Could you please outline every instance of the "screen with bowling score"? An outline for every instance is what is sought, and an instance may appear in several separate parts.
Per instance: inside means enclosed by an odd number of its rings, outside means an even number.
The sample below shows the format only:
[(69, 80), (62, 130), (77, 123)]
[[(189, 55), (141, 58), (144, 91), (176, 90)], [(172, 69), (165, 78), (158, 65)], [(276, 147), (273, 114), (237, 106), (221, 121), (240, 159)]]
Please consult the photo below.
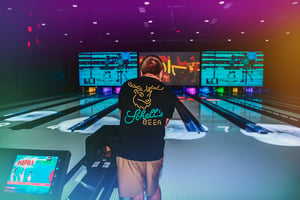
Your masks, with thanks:
[(138, 77), (138, 59), (137, 52), (80, 52), (78, 56), (79, 66), (79, 86), (121, 86), (125, 82), (130, 79)]
[(264, 53), (261, 51), (203, 51), (201, 55), (201, 86), (263, 86), (264, 66)]
[(163, 63), (163, 76), (162, 80), (166, 85), (173, 86), (199, 86), (200, 80), (199, 81), (200, 73), (200, 52), (139, 52), (139, 68), (141, 68), (141, 64), (144, 58), (149, 55), (154, 55), (159, 56)]

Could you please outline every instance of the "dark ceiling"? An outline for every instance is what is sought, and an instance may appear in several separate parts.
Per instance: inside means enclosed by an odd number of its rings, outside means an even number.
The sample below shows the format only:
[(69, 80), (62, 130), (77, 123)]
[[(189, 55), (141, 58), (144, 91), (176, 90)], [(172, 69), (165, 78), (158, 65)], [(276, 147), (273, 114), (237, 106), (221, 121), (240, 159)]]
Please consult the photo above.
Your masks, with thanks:
[(32, 48), (52, 47), (65, 49), (94, 50), (101, 50), (114, 48), (131, 49), (147, 46), (157, 47), (170, 46), (177, 49), (190, 47), (205, 48), (216, 46), (223, 47), (233, 45), (245, 46), (250, 45), (265, 45), (289, 36), (299, 42), (300, 34), (300, 1), (294, 0), (227, 0), (223, 1), (217, 0), (148, 0), (149, 5), (142, 0), (18, 0), (1, 0), (0, 20), (1, 26), (1, 40), (2, 44), (27, 48), (27, 44)]

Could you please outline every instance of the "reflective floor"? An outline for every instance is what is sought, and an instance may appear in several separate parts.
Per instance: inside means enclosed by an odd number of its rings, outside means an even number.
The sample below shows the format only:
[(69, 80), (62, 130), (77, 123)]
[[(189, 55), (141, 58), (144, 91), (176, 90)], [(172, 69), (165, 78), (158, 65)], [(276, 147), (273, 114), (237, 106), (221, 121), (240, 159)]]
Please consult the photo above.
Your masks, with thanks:
[[(162, 193), (162, 199), (171, 200), (187, 200), (204, 199), (215, 200), (256, 199), (261, 200), (270, 199), (274, 200), (299, 199), (300, 195), (299, 189), (300, 183), (300, 157), (300, 134), (299, 127), (295, 127), (281, 121), (219, 99), (207, 99), (212, 103), (219, 106), (255, 123), (269, 128), (273, 132), (265, 135), (246, 132), (233, 123), (193, 99), (186, 96), (179, 96), (182, 102), (202, 125), (209, 130), (205, 133), (188, 132), (185, 127), (177, 111), (166, 130), (166, 141), (164, 163), (160, 181)], [(70, 127), (117, 102), (117, 98), (113, 97), (50, 121), (29, 129), (15, 130), (11, 128), (30, 120), (43, 117), (72, 107), (99, 100), (101, 96), (74, 100), (74, 101), (40, 110), (37, 110), (13, 117), (7, 117), (0, 121), (0, 148), (16, 148), (60, 150), (68, 150), (72, 153), (68, 169), (70, 171), (85, 154), (85, 139), (105, 124), (118, 124), (120, 115), (117, 109), (113, 111), (86, 129), (70, 132)], [(72, 100), (71, 96), (64, 99), (54, 100), (50, 102), (21, 107), (0, 112), (1, 116), (9, 116), (9, 114), (16, 113), (62, 102)], [(116, 187), (110, 199), (118, 199)]]

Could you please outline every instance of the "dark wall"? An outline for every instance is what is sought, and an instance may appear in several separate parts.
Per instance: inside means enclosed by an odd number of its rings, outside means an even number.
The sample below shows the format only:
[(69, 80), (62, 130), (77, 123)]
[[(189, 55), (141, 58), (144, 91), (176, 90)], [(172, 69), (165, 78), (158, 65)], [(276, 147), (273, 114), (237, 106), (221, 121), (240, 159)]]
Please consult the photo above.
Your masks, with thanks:
[[(265, 79), (264, 84), (265, 88), (269, 88), (271, 93), (275, 93), (279, 95), (286, 96), (300, 97), (300, 36), (296, 34), (294, 35), (287, 35), (283, 37), (279, 37), (274, 40), (266, 49), (265, 54)], [(290, 33), (293, 34), (293, 32)]]
[(1, 94), (0, 103), (3, 104), (16, 102), (57, 95), (78, 91), (77, 74), (74, 60), (69, 51), (67, 55), (57, 49), (56, 51), (36, 47), (26, 48), (24, 44), (22, 49), (2, 49), (0, 54), (4, 55), (0, 61), (0, 88)]

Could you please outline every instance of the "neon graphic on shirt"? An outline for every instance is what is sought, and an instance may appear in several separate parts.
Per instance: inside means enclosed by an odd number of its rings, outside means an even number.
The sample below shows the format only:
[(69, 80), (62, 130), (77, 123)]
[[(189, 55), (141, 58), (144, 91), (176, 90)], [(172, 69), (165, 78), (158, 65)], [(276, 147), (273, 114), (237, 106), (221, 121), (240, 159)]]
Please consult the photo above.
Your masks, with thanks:
[(131, 82), (128, 82), (128, 86), (134, 89), (133, 103), (135, 106), (142, 110), (146, 109), (147, 107), (151, 106), (151, 99), (152, 91), (155, 90), (164, 90), (164, 87), (160, 87), (160, 85), (156, 86), (146, 86), (146, 87), (144, 90), (139, 84), (138, 86)]
[(146, 86), (145, 90), (139, 85), (135, 85), (134, 83), (130, 82), (128, 82), (128, 86), (134, 89), (133, 91), (134, 95), (132, 99), (133, 105), (138, 108), (134, 111), (130, 110), (126, 112), (126, 116), (124, 118), (124, 122), (127, 124), (131, 124), (136, 121), (141, 121), (143, 125), (154, 126), (158, 125), (162, 125), (162, 123), (161, 119), (157, 119), (163, 117), (163, 112), (158, 108), (154, 108), (147, 112), (146, 109), (147, 108), (151, 106), (152, 100), (151, 98), (153, 89), (154, 90), (164, 90), (164, 87), (159, 86), (161, 85), (156, 86), (150, 85), (152, 86)]
[[(152, 109), (151, 111), (147, 113), (146, 110), (144, 110), (136, 109), (134, 113), (130, 111), (127, 111), (124, 120), (126, 124), (130, 124), (134, 122), (135, 121), (143, 120), (143, 124), (146, 125), (145, 122), (150, 119), (163, 117), (163, 113), (160, 109), (156, 108), (157, 109)], [(161, 125), (161, 122), (158, 122), (155, 124), (160, 125)]]

